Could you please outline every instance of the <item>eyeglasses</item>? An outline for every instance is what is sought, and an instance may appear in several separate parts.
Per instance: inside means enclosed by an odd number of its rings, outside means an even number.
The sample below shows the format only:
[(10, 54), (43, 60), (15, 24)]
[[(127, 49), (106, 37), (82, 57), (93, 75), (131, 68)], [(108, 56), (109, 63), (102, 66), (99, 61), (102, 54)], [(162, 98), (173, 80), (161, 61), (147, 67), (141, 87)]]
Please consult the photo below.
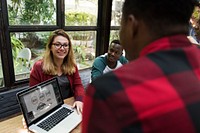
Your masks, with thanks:
[(69, 45), (64, 43), (65, 44), (57, 43), (53, 43), (53, 44), (57, 50), (58, 49), (59, 49), (63, 47), (64, 48), (69, 48)]

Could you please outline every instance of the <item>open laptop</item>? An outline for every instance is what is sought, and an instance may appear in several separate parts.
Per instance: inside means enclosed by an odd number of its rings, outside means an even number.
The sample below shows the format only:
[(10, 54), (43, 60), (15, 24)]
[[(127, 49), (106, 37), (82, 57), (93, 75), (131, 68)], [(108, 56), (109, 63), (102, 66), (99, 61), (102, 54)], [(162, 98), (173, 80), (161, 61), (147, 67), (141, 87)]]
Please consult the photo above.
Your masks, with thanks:
[(18, 93), (17, 94), (17, 98), (20, 105), (21, 110), (25, 119), (28, 129), (36, 133), (65, 133), (69, 132), (73, 129), (80, 123), (82, 119), (82, 115), (77, 113), (76, 109), (72, 109), (72, 107), (66, 104), (64, 104), (64, 101), (60, 92), (60, 89), (57, 78), (53, 78), (51, 79), (46, 81), (29, 88)]

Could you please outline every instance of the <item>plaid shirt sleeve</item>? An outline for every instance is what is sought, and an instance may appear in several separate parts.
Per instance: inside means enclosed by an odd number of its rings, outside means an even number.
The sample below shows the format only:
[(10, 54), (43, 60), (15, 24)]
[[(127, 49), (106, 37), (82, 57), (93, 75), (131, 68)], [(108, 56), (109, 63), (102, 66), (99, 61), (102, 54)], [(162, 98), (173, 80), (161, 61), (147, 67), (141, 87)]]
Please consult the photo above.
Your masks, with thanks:
[[(95, 84), (95, 82), (92, 82), (94, 83), (88, 86), (86, 95), (84, 101), (85, 105), (84, 103), (83, 122), (83, 133), (104, 133), (105, 132), (109, 133), (114, 132), (112, 133), (117, 133), (121, 130), (120, 129), (116, 120), (115, 115), (110, 107), (109, 103), (110, 102), (106, 100), (106, 96), (109, 92), (108, 93), (106, 92), (101, 95), (102, 91), (97, 89), (99, 88), (94, 88)], [(107, 118), (106, 120), (104, 119)], [(98, 82), (97, 84), (99, 84)]]
[[(109, 132), (109, 129), (111, 133), (115, 131), (110, 129), (111, 126), (110, 124), (114, 125), (113, 116), (112, 118), (112, 113), (106, 105), (106, 104), (100, 101), (99, 102), (94, 100), (95, 101), (91, 101), (91, 98), (87, 97), (86, 96), (87, 105), (83, 105), (87, 108), (88, 106), (88, 109), (83, 113), (86, 114), (82, 117), (85, 117), (83, 123), (88, 123), (88, 125), (84, 125), (83, 128), (83, 133), (95, 132)], [(107, 118), (105, 117), (109, 117), (109, 119), (105, 121), (106, 120), (102, 118)], [(103, 110), (99, 108), (99, 107), (103, 107)], [(108, 127), (105, 126), (107, 125)], [(96, 111), (97, 110), (99, 111)]]

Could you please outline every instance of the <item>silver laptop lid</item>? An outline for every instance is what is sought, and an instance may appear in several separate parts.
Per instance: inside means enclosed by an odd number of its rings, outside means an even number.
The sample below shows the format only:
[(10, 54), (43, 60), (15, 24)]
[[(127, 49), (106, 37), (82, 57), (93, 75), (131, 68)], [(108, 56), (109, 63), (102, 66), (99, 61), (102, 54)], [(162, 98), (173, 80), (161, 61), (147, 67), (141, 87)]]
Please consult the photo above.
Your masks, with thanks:
[(61, 95), (59, 86), (57, 78), (53, 78), (51, 79), (36, 85), (18, 93), (17, 94), (17, 98), (20, 105), (21, 110), (24, 116), (26, 123), (28, 127), (32, 124), (37, 122), (58, 108), (63, 104), (63, 100)]

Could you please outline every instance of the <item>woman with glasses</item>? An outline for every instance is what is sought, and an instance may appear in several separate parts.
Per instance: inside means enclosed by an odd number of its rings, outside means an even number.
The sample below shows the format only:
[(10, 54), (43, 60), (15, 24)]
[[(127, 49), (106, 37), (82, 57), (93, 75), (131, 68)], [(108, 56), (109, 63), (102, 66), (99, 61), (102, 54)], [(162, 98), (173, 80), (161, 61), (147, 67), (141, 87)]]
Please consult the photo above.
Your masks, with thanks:
[(49, 79), (54, 77), (57, 76), (63, 98), (68, 98), (74, 96), (75, 100), (73, 107), (77, 108), (78, 113), (82, 113), (83, 102), (82, 102), (84, 94), (84, 89), (79, 75), (77, 66), (76, 65), (74, 55), (71, 41), (68, 35), (64, 30), (60, 29), (53, 31), (49, 38), (43, 58), (35, 63), (31, 70), (30, 77), (29, 86), (32, 86)]

